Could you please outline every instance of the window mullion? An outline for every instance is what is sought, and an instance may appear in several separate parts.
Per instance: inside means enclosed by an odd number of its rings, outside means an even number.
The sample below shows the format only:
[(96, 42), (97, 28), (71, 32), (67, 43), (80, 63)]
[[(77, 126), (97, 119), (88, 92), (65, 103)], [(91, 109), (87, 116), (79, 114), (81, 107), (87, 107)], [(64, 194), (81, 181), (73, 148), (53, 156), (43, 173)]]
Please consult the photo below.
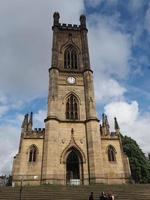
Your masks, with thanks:
[(74, 102), (74, 97), (73, 99), (73, 119), (75, 119), (75, 115)]
[(73, 51), (73, 67), (75, 70), (75, 51)]

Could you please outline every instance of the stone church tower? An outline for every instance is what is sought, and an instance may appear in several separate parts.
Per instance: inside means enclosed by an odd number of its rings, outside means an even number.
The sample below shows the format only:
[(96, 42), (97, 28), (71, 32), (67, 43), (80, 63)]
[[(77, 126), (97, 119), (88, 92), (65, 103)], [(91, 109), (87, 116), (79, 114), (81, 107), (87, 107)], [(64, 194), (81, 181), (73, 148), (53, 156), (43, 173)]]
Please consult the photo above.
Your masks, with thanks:
[(53, 16), (54, 20), (52, 29), (53, 31), (52, 57), (51, 66), (49, 70), (49, 82), (48, 103), (47, 118), (44, 120), (45, 124), (45, 129), (32, 129), (32, 112), (29, 118), (26, 114), (22, 126), (19, 153), (14, 157), (13, 170), (13, 184), (18, 185), (22, 179), (24, 184), (40, 184), (44, 183), (57, 184), (73, 184), (77, 185), (81, 184), (104, 183), (110, 184), (115, 183), (119, 184), (128, 182), (130, 177), (130, 169), (128, 159), (123, 152), (120, 135), (119, 126), (115, 117), (115, 132), (110, 132), (107, 117), (104, 113), (100, 125), (96, 112), (95, 100), (93, 84), (93, 73), (90, 64), (87, 35), (86, 19), (84, 15), (80, 15), (80, 25), (64, 24), (60, 24), (59, 19), (59, 13), (55, 12)]

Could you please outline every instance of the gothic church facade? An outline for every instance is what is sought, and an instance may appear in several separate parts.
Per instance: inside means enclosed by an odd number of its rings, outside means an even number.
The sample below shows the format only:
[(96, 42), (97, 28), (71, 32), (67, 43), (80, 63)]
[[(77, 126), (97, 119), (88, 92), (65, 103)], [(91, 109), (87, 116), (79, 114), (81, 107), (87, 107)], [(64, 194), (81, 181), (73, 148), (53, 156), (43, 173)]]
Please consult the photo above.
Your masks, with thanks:
[(32, 129), (33, 121), (31, 112), (31, 116), (26, 115), (22, 124), (20, 143), (18, 154), (14, 157), (12, 175), (14, 185), (19, 185), (22, 179), (24, 185), (53, 184), (66, 184), (77, 185), (82, 184), (86, 185), (94, 183), (120, 184), (129, 182), (130, 176), (130, 166), (127, 158), (123, 151), (120, 134), (120, 130), (115, 117), (115, 131), (110, 133), (107, 117), (104, 113), (102, 116), (102, 122), (100, 123), (97, 117), (96, 112), (95, 100), (93, 84), (93, 72), (90, 66), (89, 51), (88, 47), (87, 34), (86, 19), (84, 15), (80, 15), (80, 25), (62, 24), (59, 21), (59, 13), (55, 12), (53, 16), (54, 19), (52, 28), (53, 32), (52, 57), (51, 66), (49, 70), (49, 82), (48, 103), (47, 118), (44, 120), (45, 124), (45, 129)]

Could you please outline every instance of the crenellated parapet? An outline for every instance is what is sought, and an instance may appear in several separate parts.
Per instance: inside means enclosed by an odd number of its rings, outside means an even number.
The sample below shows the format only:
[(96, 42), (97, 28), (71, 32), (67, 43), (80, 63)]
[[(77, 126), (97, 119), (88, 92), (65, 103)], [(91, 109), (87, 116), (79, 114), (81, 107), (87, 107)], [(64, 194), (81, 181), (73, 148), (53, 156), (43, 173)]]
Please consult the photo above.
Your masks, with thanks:
[(79, 31), (80, 29), (80, 25), (73, 24), (69, 24), (63, 23), (64, 24), (59, 23), (58, 28), (62, 30), (72, 30)]
[(24, 139), (29, 138), (44, 138), (45, 133), (45, 129), (43, 128), (36, 128), (30, 132), (28, 132), (24, 135)]

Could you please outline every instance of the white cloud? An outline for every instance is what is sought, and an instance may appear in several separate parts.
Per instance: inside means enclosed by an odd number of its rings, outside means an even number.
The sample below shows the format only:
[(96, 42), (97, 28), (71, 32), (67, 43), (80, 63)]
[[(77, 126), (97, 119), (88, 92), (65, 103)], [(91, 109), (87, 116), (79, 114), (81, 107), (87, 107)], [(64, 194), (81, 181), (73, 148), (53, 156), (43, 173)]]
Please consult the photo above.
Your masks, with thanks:
[(24, 116), (23, 114), (19, 114), (16, 116), (16, 120), (20, 123), (20, 127), (22, 122), (23, 122)]
[(47, 94), (48, 76), (48, 69), (50, 65), (52, 38), (52, 32), (51, 28), (53, 19), (53, 15), (54, 11), (59, 11), (61, 16), (60, 22), (71, 23), (79, 23), (79, 18), (80, 14), (84, 12), (84, 5), (83, 0), (60, 0), (59, 2), (54, 0), (48, 0), (42, 1), (32, 0), (20, 1), (16, 0), (12, 1), (8, 0), (6, 1), (0, 1), (0, 22), (1, 26), (0, 43), (0, 74), (2, 75), (0, 79), (0, 90), (5, 94), (9, 94), (11, 98), (15, 97), (17, 99), (24, 99), (24, 97), (33, 98), (43, 95)]
[(96, 7), (101, 5), (101, 3), (105, 3), (104, 2), (108, 4), (108, 5), (112, 5), (117, 3), (119, 1), (117, 0), (85, 0), (85, 1), (88, 5), (92, 7)]
[[(48, 76), (48, 69), (50, 64), (52, 32), (50, 28), (52, 24), (53, 17), (52, 16), (54, 11), (60, 11), (60, 22), (69, 23), (79, 23), (79, 15), (84, 12), (84, 0), (62, 0), (58, 2), (54, 0), (48, 1), (49, 0), (41, 1), (22, 1), (14, 0), (13, 2), (9, 0), (9, 3), (4, 1), (1, 3), (0, 10), (0, 21), (2, 25), (0, 39), (1, 44), (0, 49), (0, 65), (3, 66), (0, 70), (0, 74), (3, 74), (0, 80), (0, 90), (10, 95), (12, 100), (15, 96), (15, 101), (19, 103), (20, 100), (24, 100), (28, 96), (28, 100), (34, 97), (34, 98), (47, 94)], [(129, 71), (128, 61), (130, 53), (130, 43), (127, 35), (115, 29), (111, 24), (116, 24), (115, 19), (110, 25), (105, 17), (99, 15), (95, 17), (98, 19), (96, 28), (93, 20), (89, 26), (89, 36), (91, 56), (94, 71), (97, 76), (103, 71), (108, 74), (114, 74), (124, 78)], [(92, 20), (92, 15), (88, 20)]]
[(107, 115), (108, 113), (108, 115), (112, 120), (115, 116), (116, 117), (118, 118), (120, 123), (127, 123), (129, 124), (136, 120), (138, 115), (138, 103), (135, 101), (131, 102), (131, 104), (128, 103), (123, 101), (116, 101), (118, 102), (113, 102), (105, 106), (105, 111)]
[(95, 7), (101, 4), (104, 0), (85, 0), (85, 1), (89, 6), (94, 7)]
[[(128, 35), (117, 28), (119, 25), (117, 22), (112, 19), (111, 20), (107, 17), (105, 16), (97, 15), (95, 16), (91, 16), (89, 19), (89, 43), (91, 55), (91, 61), (92, 65), (96, 72), (106, 73), (110, 75), (115, 75), (120, 78), (123, 78), (127, 76), (129, 71), (129, 62), (131, 54), (131, 43), (130, 39)], [(92, 24), (91, 22), (92, 19)]]
[(0, 92), (0, 118), (5, 114), (6, 114), (9, 109), (10, 104), (9, 106), (8, 104), (8, 100), (6, 96)]
[(142, 6), (144, 2), (144, 0), (130, 0), (129, 3), (128, 8), (132, 11), (137, 11), (142, 8)]
[(145, 16), (145, 28), (150, 34), (150, 4), (149, 2), (149, 6)]
[(128, 103), (124, 101), (116, 101), (118, 102), (113, 102), (105, 106), (105, 112), (108, 116), (111, 126), (112, 129), (113, 125), (113, 118), (116, 117), (117, 117), (121, 129), (121, 133), (125, 134), (135, 139), (140, 146), (144, 151), (145, 152), (150, 152), (150, 145), (149, 147), (150, 140), (149, 131), (150, 117), (150, 113), (145, 113), (141, 114), (140, 112), (138, 103), (135, 101), (130, 102), (132, 103)]
[[(82, 13), (83, 15), (84, 9), (84, 0), (79, 0), (73, 1), (75, 0), (63, 0), (59, 1), (59, 3), (55, 0), (51, 0), (50, 5), (51, 5), (50, 8), (50, 12), (52, 13), (56, 11), (59, 11), (60, 13), (60, 22), (65, 23), (75, 23), (79, 24), (79, 18)], [(44, 2), (42, 1), (41, 1), (42, 3)]]
[(8, 107), (6, 106), (0, 106), (0, 117), (1, 117), (8, 111)]
[(39, 110), (38, 112), (33, 115), (33, 120), (34, 118), (35, 125), (40, 126), (42, 126), (43, 128), (44, 122), (45, 117), (46, 119), (47, 111), (45, 110)]
[(118, 16), (115, 16), (110, 19), (108, 16), (98, 15), (92, 15), (88, 17), (89, 27), (89, 45), (90, 49), (91, 67), (94, 71), (95, 84), (97, 103), (103, 103), (113, 99), (122, 99), (126, 89), (121, 85), (117, 79), (126, 78), (128, 75), (130, 70), (129, 61), (131, 57), (131, 42), (130, 38), (127, 34), (122, 31), (122, 27), (118, 22)]
[(98, 80), (95, 79), (95, 86), (96, 96), (97, 102), (101, 102), (100, 103), (109, 101), (113, 99), (113, 100), (122, 99), (124, 94), (126, 91), (126, 89), (122, 86), (114, 79), (108, 77), (102, 76), (101, 78), (100, 76)]
[(0, 125), (0, 136), (1, 140), (0, 151), (0, 164), (1, 162), (0, 169), (0, 174), (6, 174), (11, 173), (12, 167), (13, 156), (17, 153), (19, 144), (20, 130), (19, 128), (15, 127), (8, 123), (5, 123)]
[(7, 100), (6, 96), (0, 93), (0, 104), (4, 104), (8, 101)]
[[(96, 7), (101, 5), (103, 3), (107, 4), (107, 6), (111, 6), (116, 5), (121, 2), (118, 1), (120, 0), (85, 0), (85, 1), (88, 5), (92, 7)], [(128, 4), (128, 9), (132, 11), (137, 11), (141, 8), (144, 3), (144, 0), (130, 0), (126, 3)]]
[(12, 109), (17, 109), (21, 107), (23, 103), (22, 101), (18, 100), (19, 101), (10, 98), (4, 95), (0, 94), (0, 118), (4, 116), (2, 115), (4, 115), (9, 111)]

